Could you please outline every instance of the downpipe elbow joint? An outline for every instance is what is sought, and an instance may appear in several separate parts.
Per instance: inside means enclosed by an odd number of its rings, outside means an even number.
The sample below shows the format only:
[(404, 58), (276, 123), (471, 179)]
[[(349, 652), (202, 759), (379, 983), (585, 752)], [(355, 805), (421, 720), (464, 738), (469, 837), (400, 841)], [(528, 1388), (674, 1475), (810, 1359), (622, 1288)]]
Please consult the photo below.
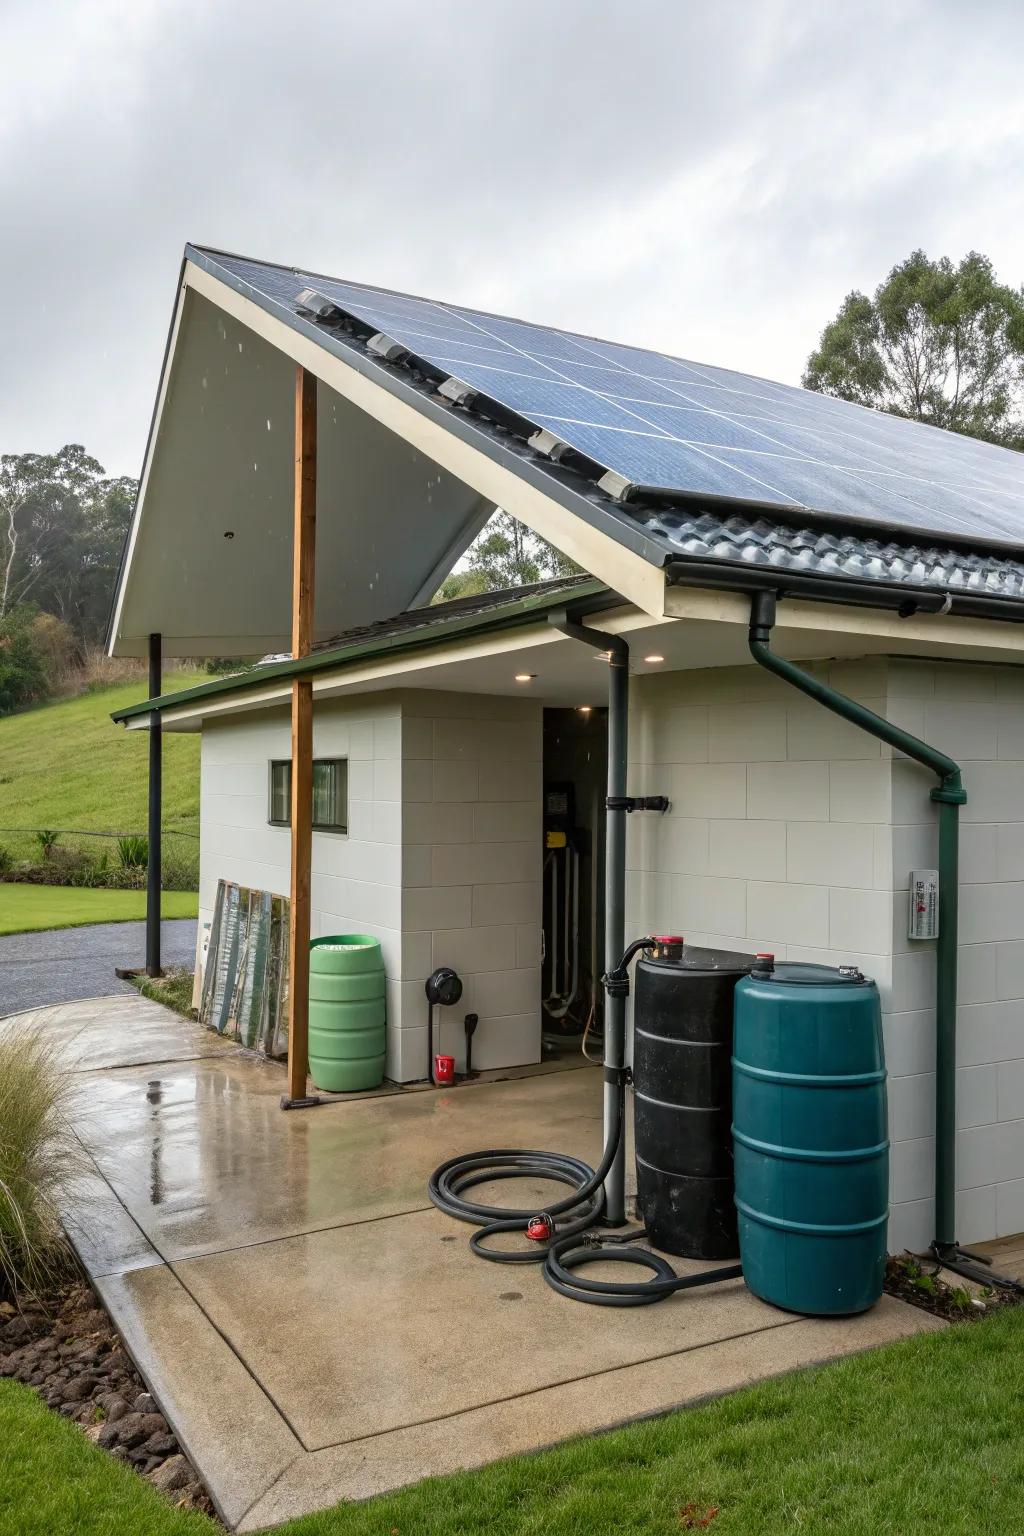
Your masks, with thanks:
[(960, 771), (955, 774), (944, 777), (941, 783), (933, 787), (930, 792), (930, 799), (935, 803), (959, 806), (967, 803), (967, 793), (963, 786)]

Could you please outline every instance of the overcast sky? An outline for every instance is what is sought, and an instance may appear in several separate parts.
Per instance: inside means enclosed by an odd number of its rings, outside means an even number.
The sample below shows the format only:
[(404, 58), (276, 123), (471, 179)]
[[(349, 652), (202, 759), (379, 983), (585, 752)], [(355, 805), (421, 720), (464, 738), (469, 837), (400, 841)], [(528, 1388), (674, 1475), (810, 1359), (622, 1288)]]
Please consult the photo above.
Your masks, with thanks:
[(184, 240), (547, 322), (797, 383), (808, 351), (850, 288), (870, 289), (913, 247), (957, 258), (973, 247), (991, 255), (1003, 280), (1024, 281), (1024, 94), (1020, 87), (1024, 8), (1015, 0), (703, 0), (288, 0), (0, 0), (0, 451), (45, 451), (79, 440), (113, 472), (138, 474)]

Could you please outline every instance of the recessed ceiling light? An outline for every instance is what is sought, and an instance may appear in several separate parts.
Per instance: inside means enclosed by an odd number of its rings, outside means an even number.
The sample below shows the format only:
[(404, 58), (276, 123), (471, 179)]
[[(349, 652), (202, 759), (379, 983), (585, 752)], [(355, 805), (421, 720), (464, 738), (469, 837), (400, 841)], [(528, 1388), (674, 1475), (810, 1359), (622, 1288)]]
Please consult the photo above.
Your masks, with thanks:
[(654, 664), (664, 663), (665, 657), (660, 654), (651, 654), (643, 657), (645, 663)]
[(589, 715), (592, 710), (592, 706), (578, 706), (578, 712), (584, 715)]
[(515, 681), (518, 683), (527, 683), (534, 680), (537, 674), (525, 673), (520, 673), (515, 675)]

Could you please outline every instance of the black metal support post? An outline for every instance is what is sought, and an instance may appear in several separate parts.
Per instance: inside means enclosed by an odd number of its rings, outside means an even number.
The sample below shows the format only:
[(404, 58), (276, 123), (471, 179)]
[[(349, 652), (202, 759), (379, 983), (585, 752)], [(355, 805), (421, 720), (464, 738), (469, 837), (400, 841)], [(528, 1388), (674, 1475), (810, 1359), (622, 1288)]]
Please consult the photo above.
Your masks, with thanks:
[[(549, 622), (566, 635), (607, 653), (609, 663), (604, 968), (607, 972), (617, 964), (625, 948), (625, 860), (626, 848), (629, 674), (629, 648), (626, 640), (569, 620), (564, 611), (549, 616)], [(604, 1026), (604, 1118), (605, 1142), (621, 1118), (622, 1075), (625, 1065), (626, 1031), (626, 989), (606, 987)], [(616, 1226), (625, 1224), (625, 1137), (624, 1130), (604, 1182), (606, 1222)]]
[[(152, 712), (149, 724), (148, 844), (146, 927), (146, 974), (151, 977), (161, 976), (161, 889), (162, 733), (160, 712)], [(162, 687), (162, 636), (152, 632), (149, 636), (149, 696), (152, 700), (160, 695)]]

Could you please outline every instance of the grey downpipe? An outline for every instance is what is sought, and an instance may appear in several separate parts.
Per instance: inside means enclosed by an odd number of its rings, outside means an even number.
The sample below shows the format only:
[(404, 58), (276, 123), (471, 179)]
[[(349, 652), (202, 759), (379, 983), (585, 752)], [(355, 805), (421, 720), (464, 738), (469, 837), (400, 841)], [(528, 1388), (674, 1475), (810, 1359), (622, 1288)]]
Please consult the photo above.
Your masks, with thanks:
[[(930, 797), (939, 807), (939, 930), (936, 948), (936, 1098), (935, 1235), (932, 1250), (947, 1266), (966, 1273), (980, 1261), (959, 1248), (955, 1236), (956, 1168), (956, 1047), (959, 807), (967, 801), (959, 765), (945, 754), (840, 693), (771, 649), (770, 642), (776, 616), (776, 593), (762, 590), (752, 597), (748, 647), (756, 663), (828, 709), (928, 768), (938, 778)], [(982, 1277), (990, 1282), (996, 1277), (982, 1272)]]
[[(629, 646), (624, 639), (572, 621), (564, 611), (549, 615), (549, 622), (564, 635), (609, 654), (608, 743), (605, 892), (604, 970), (609, 971), (625, 950), (625, 917), (626, 795), (628, 742)], [(626, 1043), (624, 992), (606, 987), (604, 1029), (604, 1136), (606, 1145), (619, 1126)], [(606, 1221), (614, 1227), (625, 1223), (625, 1135), (623, 1131), (604, 1183)]]

